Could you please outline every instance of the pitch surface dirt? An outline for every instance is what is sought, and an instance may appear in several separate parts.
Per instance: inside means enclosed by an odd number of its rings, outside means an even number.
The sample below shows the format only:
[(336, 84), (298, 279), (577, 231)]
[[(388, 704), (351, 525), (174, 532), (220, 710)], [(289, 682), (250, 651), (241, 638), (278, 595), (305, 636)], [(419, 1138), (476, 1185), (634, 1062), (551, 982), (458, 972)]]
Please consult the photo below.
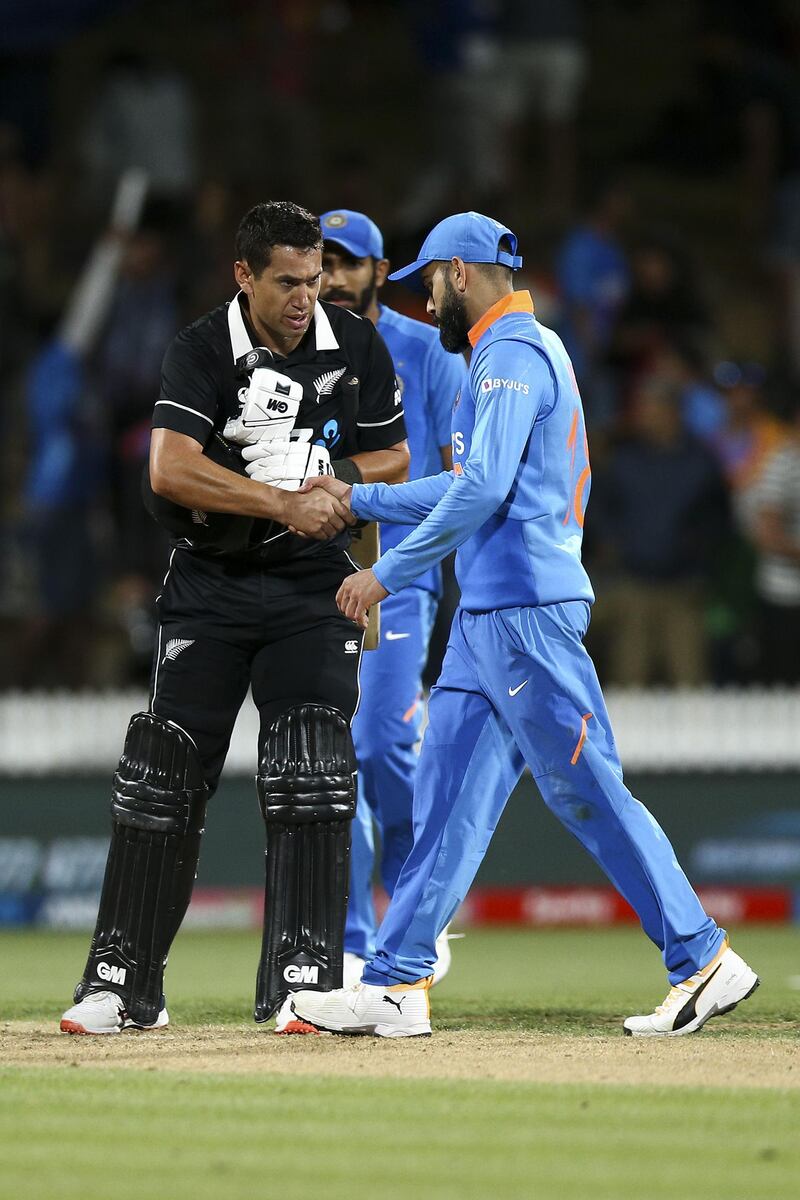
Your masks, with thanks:
[(657, 1041), (625, 1038), (517, 1032), (441, 1032), (429, 1039), (389, 1040), (321, 1035), (279, 1037), (267, 1030), (232, 1026), (173, 1027), (152, 1033), (130, 1031), (118, 1036), (87, 1037), (59, 1034), (52, 1026), (30, 1022), (8, 1022), (0, 1026), (0, 1064), (21, 1067), (96, 1067), (226, 1074), (274, 1074), (348, 1077), (544, 1083), (613, 1084), (644, 1086), (800, 1088), (800, 1040), (761, 1027), (754, 1036), (735, 1036), (706, 1032), (697, 1036)]

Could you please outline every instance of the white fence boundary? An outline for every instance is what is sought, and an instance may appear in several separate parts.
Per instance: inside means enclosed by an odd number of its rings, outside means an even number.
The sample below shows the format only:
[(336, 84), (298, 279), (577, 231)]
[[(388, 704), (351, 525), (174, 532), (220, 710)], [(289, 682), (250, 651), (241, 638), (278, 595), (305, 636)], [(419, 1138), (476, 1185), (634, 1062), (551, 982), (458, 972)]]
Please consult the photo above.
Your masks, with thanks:
[[(800, 770), (800, 689), (691, 690), (608, 691), (607, 702), (623, 765), (627, 771), (759, 771)], [(126, 691), (103, 693), (0, 693), (0, 775), (38, 775), (114, 771), (130, 715), (147, 707), (144, 693)], [(251, 699), (247, 700), (236, 724), (226, 767), (228, 774), (255, 774), (258, 716)]]

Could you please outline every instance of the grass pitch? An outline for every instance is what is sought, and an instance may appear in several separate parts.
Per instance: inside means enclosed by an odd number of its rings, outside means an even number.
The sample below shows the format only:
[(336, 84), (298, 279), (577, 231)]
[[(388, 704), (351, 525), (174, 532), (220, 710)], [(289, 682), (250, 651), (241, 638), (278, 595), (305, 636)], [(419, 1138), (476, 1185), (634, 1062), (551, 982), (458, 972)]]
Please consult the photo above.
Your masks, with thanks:
[(55, 1032), (86, 952), (85, 936), (0, 934), (0, 1198), (68, 1200), (105, 1190), (119, 1199), (350, 1198), (358, 1191), (407, 1200), (409, 1191), (455, 1200), (525, 1197), (660, 1200), (692, 1187), (709, 1200), (795, 1195), (800, 1177), (800, 1047), (797, 934), (787, 929), (737, 931), (734, 944), (762, 975), (762, 987), (748, 1003), (698, 1036), (655, 1043), (622, 1038), (619, 1023), (627, 1012), (650, 1009), (666, 990), (658, 956), (638, 930), (472, 933), (455, 948), (452, 974), (433, 994), (435, 1037), (401, 1043), (332, 1037), (276, 1038), (249, 1020), (259, 939), (254, 935), (182, 935), (169, 964), (168, 996), (173, 1025), (161, 1033), (73, 1039)]

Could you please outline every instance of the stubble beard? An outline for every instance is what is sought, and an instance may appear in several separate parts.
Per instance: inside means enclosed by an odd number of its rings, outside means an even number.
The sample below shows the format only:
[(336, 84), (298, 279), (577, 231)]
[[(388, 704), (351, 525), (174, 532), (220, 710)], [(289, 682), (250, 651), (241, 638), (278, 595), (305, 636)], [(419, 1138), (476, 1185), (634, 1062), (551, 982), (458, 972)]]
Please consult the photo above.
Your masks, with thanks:
[(366, 314), (376, 297), (377, 291), (375, 285), (376, 269), (373, 263), (372, 277), (368, 285), (351, 299), (350, 294), (345, 294), (335, 289), (331, 289), (322, 299), (332, 303), (337, 302), (342, 303), (356, 315), (362, 317)]

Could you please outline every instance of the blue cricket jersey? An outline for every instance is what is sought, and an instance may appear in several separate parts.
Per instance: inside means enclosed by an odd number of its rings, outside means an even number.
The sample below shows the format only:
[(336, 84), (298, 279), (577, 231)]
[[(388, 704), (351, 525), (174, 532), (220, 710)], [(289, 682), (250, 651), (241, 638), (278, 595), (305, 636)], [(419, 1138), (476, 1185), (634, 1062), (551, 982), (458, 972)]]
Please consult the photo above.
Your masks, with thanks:
[[(451, 413), (456, 396), (466, 381), (466, 368), (462, 357), (447, 353), (441, 345), (437, 329), (381, 305), (377, 328), (389, 349), (402, 395), (410, 454), (409, 480), (413, 480), (435, 474), (443, 469), (440, 449), (451, 441)], [(384, 550), (397, 546), (414, 529), (413, 525), (394, 523), (381, 528), (381, 545)], [(414, 585), (439, 595), (441, 590), (441, 572), (437, 562), (414, 579)]]
[(529, 292), (513, 292), (493, 306), (469, 333), (473, 350), (469, 378), (452, 414), (453, 471), (391, 487), (385, 484), (355, 485), (350, 504), (360, 518), (417, 523), (412, 532), (381, 556), (374, 569), (379, 582), (392, 594), (407, 586), (457, 547), (456, 568), (463, 608), (474, 613), (595, 598), (581, 559), (582, 530), (591, 477), (581, 401), (571, 364), (558, 335), (536, 322)]

